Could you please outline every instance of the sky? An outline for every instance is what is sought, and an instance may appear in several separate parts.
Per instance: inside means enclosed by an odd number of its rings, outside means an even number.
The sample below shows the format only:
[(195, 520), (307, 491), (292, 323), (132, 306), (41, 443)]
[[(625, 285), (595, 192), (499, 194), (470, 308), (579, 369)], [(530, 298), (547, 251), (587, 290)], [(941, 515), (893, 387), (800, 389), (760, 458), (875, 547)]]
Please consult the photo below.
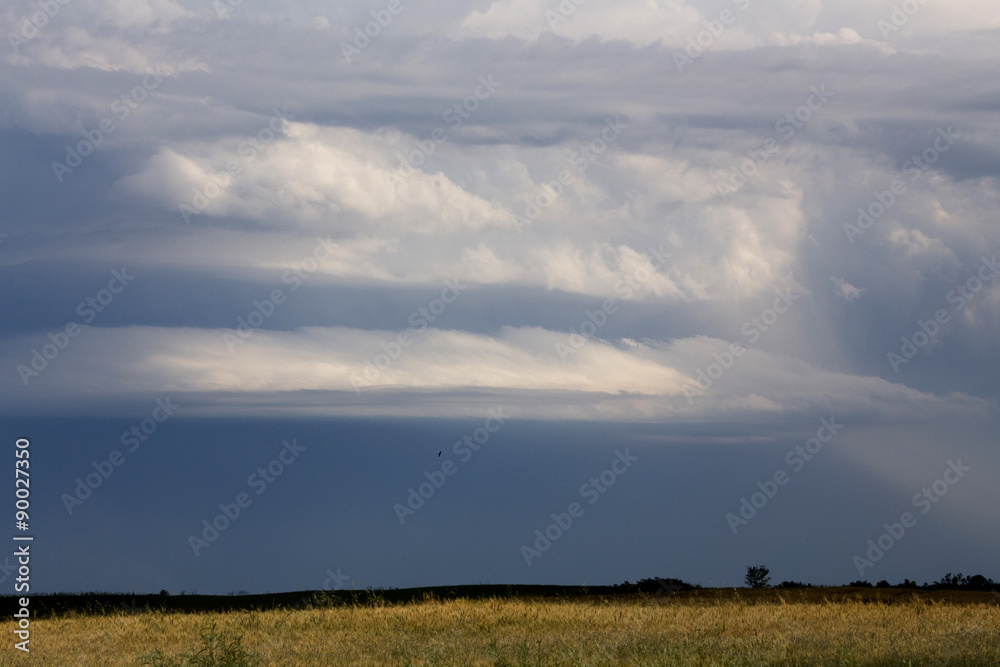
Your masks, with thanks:
[[(950, 571), (1000, 578), (998, 410), (1000, 306), (1000, 83), (1000, 7), (978, 2), (733, 0), (386, 2), (130, 0), (8, 1), (0, 16), (0, 435), (12, 460), (20, 438), (29, 441), (34, 591), (247, 592), (489, 583), (608, 584), (670, 576), (707, 586), (741, 586), (747, 565), (766, 564), (774, 582), (933, 581)], [(13, 586), (11, 561), (0, 561), (0, 584)]]

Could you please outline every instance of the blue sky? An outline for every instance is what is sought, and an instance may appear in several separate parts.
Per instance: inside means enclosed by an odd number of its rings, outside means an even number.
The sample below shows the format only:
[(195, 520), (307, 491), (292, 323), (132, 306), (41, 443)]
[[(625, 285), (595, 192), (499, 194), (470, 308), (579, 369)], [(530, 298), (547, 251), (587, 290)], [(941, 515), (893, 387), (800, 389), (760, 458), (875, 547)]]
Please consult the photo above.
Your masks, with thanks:
[(859, 579), (932, 581), (950, 570), (998, 577), (997, 333), (1000, 328), (996, 55), (1000, 10), (975, 3), (668, 1), (605, 4), (516, 0), (464, 3), (73, 1), (48, 7), (17, 0), (0, 9), (0, 197), (0, 433), (30, 438), (39, 590), (249, 591), (479, 583), (613, 583), (660, 575), (711, 585), (739, 584), (749, 564), (766, 563), (775, 578), (834, 584)]

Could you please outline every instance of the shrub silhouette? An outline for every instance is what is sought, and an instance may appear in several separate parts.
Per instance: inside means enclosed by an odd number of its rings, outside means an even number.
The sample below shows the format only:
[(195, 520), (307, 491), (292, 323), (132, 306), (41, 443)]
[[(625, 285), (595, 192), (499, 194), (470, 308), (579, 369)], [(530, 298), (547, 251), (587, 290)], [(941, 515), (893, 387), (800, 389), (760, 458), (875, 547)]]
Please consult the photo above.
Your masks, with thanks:
[(196, 652), (192, 650), (172, 658), (167, 657), (158, 649), (140, 656), (141, 664), (147, 667), (255, 667), (259, 661), (242, 646), (242, 634), (228, 640), (224, 634), (216, 632), (215, 624), (200, 632), (201, 648)]

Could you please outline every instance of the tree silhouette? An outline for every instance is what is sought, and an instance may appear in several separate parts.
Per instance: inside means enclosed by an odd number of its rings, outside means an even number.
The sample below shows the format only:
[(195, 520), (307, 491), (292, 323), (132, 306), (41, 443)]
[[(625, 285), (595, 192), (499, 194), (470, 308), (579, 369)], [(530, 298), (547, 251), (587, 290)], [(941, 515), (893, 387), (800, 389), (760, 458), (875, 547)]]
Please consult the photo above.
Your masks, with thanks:
[(769, 569), (762, 564), (757, 566), (747, 566), (747, 572), (745, 578), (745, 583), (750, 587), (756, 589), (767, 588), (769, 580)]

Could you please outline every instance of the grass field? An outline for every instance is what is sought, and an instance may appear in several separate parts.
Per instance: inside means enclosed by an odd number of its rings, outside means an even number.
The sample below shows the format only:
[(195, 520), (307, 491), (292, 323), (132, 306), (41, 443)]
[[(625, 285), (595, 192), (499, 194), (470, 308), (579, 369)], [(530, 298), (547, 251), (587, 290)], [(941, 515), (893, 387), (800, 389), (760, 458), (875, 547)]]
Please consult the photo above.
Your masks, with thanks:
[[(541, 599), (428, 600), (407, 604), (370, 604), (293, 610), (235, 611), (220, 613), (146, 613), (68, 614), (33, 620), (30, 658), (12, 648), (13, 624), (7, 621), (1, 664), (78, 666), (157, 665), (708, 665), (1000, 665), (1000, 608), (989, 594), (933, 594), (896, 590), (861, 595), (842, 590), (743, 591), (708, 589), (657, 598), (648, 596)], [(227, 645), (237, 657), (226, 663), (220, 656)], [(214, 639), (201, 636), (214, 625)], [(207, 658), (208, 647), (214, 647), (215, 659)]]

